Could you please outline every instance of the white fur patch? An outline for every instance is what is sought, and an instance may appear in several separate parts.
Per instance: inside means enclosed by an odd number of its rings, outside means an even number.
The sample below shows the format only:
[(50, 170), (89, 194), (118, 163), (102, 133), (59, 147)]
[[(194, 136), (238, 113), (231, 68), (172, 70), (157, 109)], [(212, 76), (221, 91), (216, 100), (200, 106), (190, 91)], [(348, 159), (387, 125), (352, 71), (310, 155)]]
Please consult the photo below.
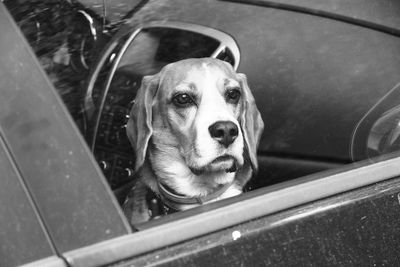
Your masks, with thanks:
[[(243, 140), (243, 136), (238, 122), (229, 106), (226, 102), (220, 88), (223, 86), (224, 80), (222, 74), (216, 75), (209, 66), (204, 63), (203, 68), (204, 72), (201, 74), (202, 78), (198, 83), (198, 90), (201, 90), (201, 101), (198, 106), (196, 117), (194, 123), (194, 127), (196, 131), (196, 140), (194, 140), (194, 146), (197, 152), (200, 157), (196, 157), (190, 158), (189, 164), (198, 165), (205, 165), (217, 157), (226, 154), (232, 155), (240, 161), (242, 165)], [(239, 134), (235, 141), (227, 148), (222, 148), (220, 144), (210, 136), (209, 127), (219, 121), (231, 121), (239, 128)]]

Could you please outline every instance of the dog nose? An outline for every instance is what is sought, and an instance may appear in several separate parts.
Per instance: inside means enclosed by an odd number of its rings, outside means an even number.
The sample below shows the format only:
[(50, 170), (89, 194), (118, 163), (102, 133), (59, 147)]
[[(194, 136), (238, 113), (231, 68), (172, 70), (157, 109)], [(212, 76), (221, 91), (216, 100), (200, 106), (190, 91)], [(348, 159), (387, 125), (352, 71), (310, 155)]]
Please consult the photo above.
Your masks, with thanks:
[(238, 135), (238, 127), (233, 122), (229, 121), (219, 121), (212, 124), (209, 128), (209, 132), (212, 138), (216, 140), (225, 147), (227, 147), (234, 142), (234, 141)]

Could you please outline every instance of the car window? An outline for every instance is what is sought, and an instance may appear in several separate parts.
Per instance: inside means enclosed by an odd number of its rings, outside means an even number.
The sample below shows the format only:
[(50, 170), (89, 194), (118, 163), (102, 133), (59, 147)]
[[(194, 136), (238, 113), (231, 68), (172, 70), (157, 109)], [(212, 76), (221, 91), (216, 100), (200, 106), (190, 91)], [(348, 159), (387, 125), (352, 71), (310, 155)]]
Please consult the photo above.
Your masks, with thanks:
[(97, 47), (94, 41), (98, 41), (102, 42), (101, 37), (97, 35), (100, 30), (94, 20), (82, 9), (80, 5), (74, 5), (67, 1), (42, 1), (4, 1), (4, 3), (20, 28), (49, 78), (52, 82), (74, 120), (83, 134), (86, 130), (84, 112), (82, 108), (81, 101), (83, 97), (85, 85), (85, 80), (88, 76), (89, 72), (89, 67), (93, 59), (93, 54)]
[[(268, 16), (259, 16), (263, 25), (281, 25), (284, 21), (292, 26), (279, 26), (281, 31), (271, 28), (254, 36), (254, 40), (241, 33), (233, 38), (229, 35), (228, 25), (221, 20), (221, 30), (193, 23), (155, 20), (124, 31), (118, 38), (111, 38), (118, 28), (111, 30), (105, 26), (102, 18), (79, 6), (63, 1), (48, 3), (41, 1), (36, 5), (26, 2), (6, 1), (7, 6), (25, 35), (89, 145), (111, 187), (121, 203), (125, 192), (118, 191), (122, 186), (134, 182), (134, 153), (127, 138), (125, 127), (130, 109), (143, 76), (154, 74), (167, 64), (184, 58), (201, 57), (214, 57), (227, 61), (240, 71), (247, 74), (263, 117), (267, 119), (267, 126), (260, 144), (260, 176), (270, 176), (269, 182), (251, 184), (248, 188), (256, 188), (367, 158), (369, 154), (351, 158), (352, 149), (365, 148), (364, 141), (358, 137), (351, 141), (351, 134), (362, 117), (390, 88), (385, 85), (375, 90), (360, 79), (372, 71), (366, 52), (361, 52), (359, 57), (345, 57), (359, 51), (374, 51), (374, 40), (379, 36), (391, 52), (399, 40), (367, 29), (360, 30), (341, 23), (299, 15), (296, 25), (289, 17), (290, 13), (268, 9), (253, 8), (253, 12), (268, 12)], [(394, 58), (387, 62), (385, 68), (392, 69), (398, 62)], [(257, 46), (266, 48), (264, 53), (251, 53), (257, 50)], [(336, 38), (330, 32), (340, 34), (341, 38)], [(366, 97), (361, 101), (355, 101), (361, 96)], [(295, 49), (287, 48), (296, 43)], [(317, 30), (308, 33), (308, 28)], [(240, 27), (251, 27), (245, 23)], [(293, 161), (286, 161), (287, 156)], [(370, 147), (374, 141), (369, 140)], [(54, 21), (51, 25), (48, 18)], [(258, 60), (261, 56), (266, 60)]]

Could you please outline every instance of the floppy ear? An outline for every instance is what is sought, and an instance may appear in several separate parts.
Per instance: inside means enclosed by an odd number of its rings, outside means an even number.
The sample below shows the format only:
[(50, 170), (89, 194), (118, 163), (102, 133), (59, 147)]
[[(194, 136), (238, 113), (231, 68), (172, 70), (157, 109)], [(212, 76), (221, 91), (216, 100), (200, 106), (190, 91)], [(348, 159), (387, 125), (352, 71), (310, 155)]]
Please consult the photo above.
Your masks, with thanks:
[(247, 83), (247, 79), (244, 74), (238, 73), (239, 81), (243, 91), (242, 99), (242, 103), (243, 111), (240, 118), (240, 123), (243, 135), (244, 135), (245, 147), (247, 151), (250, 160), (251, 166), (254, 172), (258, 171), (257, 152), (257, 148), (264, 128), (264, 124), (260, 114), (256, 106), (255, 100), (251, 92)]
[(143, 164), (145, 160), (148, 143), (153, 132), (152, 125), (152, 111), (153, 99), (157, 91), (159, 84), (159, 74), (156, 75), (143, 77), (140, 89), (139, 89), (135, 99), (134, 104), (131, 110), (129, 119), (127, 125), (127, 135), (136, 153), (135, 171), (138, 171)]

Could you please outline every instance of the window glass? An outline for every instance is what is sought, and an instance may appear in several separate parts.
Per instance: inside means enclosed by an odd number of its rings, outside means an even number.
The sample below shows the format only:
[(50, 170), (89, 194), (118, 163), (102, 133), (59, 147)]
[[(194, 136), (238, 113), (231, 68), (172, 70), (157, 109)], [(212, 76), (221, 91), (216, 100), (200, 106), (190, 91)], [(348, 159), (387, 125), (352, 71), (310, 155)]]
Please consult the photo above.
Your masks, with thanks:
[(374, 162), (386, 157), (387, 154), (394, 156), (398, 155), (400, 150), (400, 106), (398, 105), (400, 98), (400, 85), (398, 84), (384, 96), (370, 109), (358, 123), (354, 131), (351, 142), (351, 156), (354, 161), (362, 159), (367, 159)]
[(88, 50), (92, 48), (88, 38), (85, 38), (89, 31), (82, 32), (86, 26), (81, 20), (81, 16), (77, 15), (77, 6), (72, 5), (69, 1), (60, 0), (56, 1), (45, 1), (41, 0), (27, 1), (21, 0), (15, 1), (11, 0), (4, 3), (20, 28), (22, 32), (31, 46), (43, 68), (46, 72), (50, 80), (54, 85), (80, 130), (84, 133), (85, 129), (84, 116), (82, 108), (82, 102), (86, 80), (89, 74), (89, 69), (82, 68), (82, 58), (86, 57), (87, 64), (90, 60), (90, 56), (86, 54)]

